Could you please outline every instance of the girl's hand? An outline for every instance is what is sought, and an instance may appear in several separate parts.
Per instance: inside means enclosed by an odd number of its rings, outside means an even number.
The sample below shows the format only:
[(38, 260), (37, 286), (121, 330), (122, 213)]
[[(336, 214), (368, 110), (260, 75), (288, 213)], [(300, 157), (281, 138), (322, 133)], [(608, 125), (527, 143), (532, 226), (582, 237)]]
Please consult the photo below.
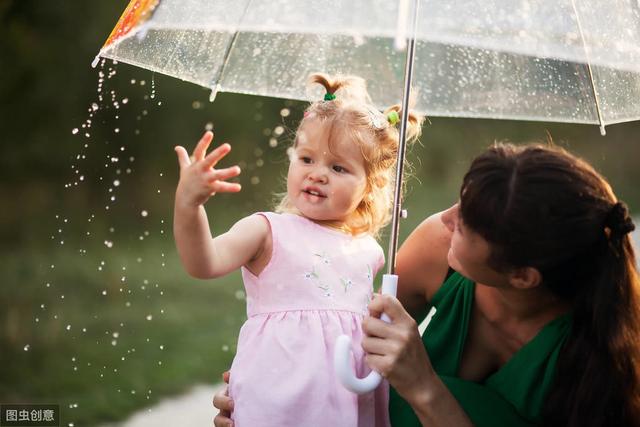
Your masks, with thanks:
[(215, 169), (214, 165), (231, 151), (231, 146), (225, 143), (206, 155), (206, 151), (213, 138), (213, 132), (207, 131), (196, 146), (191, 157), (182, 146), (176, 146), (175, 148), (180, 168), (180, 179), (176, 193), (176, 201), (184, 205), (196, 207), (203, 204), (217, 192), (237, 192), (241, 190), (240, 184), (225, 181), (240, 174), (240, 169), (237, 165), (223, 169)]
[(234, 422), (230, 419), (230, 415), (233, 410), (233, 400), (228, 395), (228, 386), (230, 373), (228, 371), (223, 373), (223, 381), (228, 385), (214, 395), (213, 402), (213, 406), (220, 411), (214, 418), (214, 427), (232, 427)]
[[(424, 397), (436, 376), (418, 331), (417, 323), (405, 310), (397, 298), (387, 295), (381, 295), (377, 294), (368, 306), (370, 315), (363, 320), (363, 330), (366, 335), (363, 339), (362, 344), (363, 349), (367, 352), (366, 361), (369, 366), (386, 378), (401, 396), (410, 403)], [(383, 311), (391, 318), (391, 323), (387, 323), (379, 319)]]

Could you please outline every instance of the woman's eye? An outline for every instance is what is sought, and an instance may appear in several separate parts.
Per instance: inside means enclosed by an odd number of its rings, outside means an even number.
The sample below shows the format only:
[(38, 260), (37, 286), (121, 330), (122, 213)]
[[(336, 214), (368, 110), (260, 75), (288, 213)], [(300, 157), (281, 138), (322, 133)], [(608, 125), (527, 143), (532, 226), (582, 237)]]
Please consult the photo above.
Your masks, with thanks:
[(310, 164), (312, 161), (310, 157), (302, 156), (301, 158), (302, 162), (306, 164)]
[(339, 165), (334, 165), (333, 168), (334, 171), (340, 173), (346, 172), (346, 169), (343, 167)]

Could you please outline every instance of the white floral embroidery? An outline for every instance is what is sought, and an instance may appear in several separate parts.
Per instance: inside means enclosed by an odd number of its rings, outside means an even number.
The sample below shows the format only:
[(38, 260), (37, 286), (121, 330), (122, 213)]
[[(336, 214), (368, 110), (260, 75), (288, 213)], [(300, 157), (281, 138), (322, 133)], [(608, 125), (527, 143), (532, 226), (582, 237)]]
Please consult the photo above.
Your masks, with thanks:
[(351, 279), (347, 278), (341, 278), (340, 280), (344, 289), (344, 292), (347, 293), (353, 286), (353, 282)]
[(327, 297), (332, 297), (333, 295), (329, 286), (321, 283), (316, 286), (324, 291), (324, 296)]
[(311, 271), (304, 272), (304, 278), (308, 280), (320, 279), (316, 271), (315, 270), (315, 265), (311, 270)]
[(367, 315), (369, 314), (368, 307), (369, 304), (372, 300), (372, 294), (371, 292), (367, 292), (364, 299), (364, 306), (362, 311), (363, 315)]
[(320, 258), (322, 263), (323, 263), (326, 265), (330, 265), (331, 263), (329, 256), (324, 252), (320, 253), (321, 254), (315, 253), (314, 255)]

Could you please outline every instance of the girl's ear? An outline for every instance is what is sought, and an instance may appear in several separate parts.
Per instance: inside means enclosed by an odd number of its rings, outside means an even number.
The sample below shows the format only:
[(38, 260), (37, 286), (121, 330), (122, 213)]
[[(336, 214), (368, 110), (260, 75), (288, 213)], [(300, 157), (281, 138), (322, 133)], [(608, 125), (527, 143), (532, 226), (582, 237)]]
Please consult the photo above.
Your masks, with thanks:
[(531, 267), (523, 267), (512, 270), (509, 274), (508, 279), (510, 285), (517, 289), (524, 289), (522, 290), (531, 289), (537, 287), (542, 281), (542, 276), (540, 272), (535, 268)]

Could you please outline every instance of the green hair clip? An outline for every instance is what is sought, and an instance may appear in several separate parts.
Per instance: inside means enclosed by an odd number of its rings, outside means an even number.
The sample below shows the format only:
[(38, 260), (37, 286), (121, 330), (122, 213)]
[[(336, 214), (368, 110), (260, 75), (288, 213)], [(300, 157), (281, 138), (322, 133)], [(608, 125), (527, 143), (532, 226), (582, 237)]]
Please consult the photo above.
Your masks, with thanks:
[(401, 120), (397, 111), (392, 111), (387, 114), (387, 119), (389, 123), (393, 126), (394, 126)]
[(336, 98), (335, 94), (327, 92), (324, 96), (324, 101), (331, 101), (336, 99)]

